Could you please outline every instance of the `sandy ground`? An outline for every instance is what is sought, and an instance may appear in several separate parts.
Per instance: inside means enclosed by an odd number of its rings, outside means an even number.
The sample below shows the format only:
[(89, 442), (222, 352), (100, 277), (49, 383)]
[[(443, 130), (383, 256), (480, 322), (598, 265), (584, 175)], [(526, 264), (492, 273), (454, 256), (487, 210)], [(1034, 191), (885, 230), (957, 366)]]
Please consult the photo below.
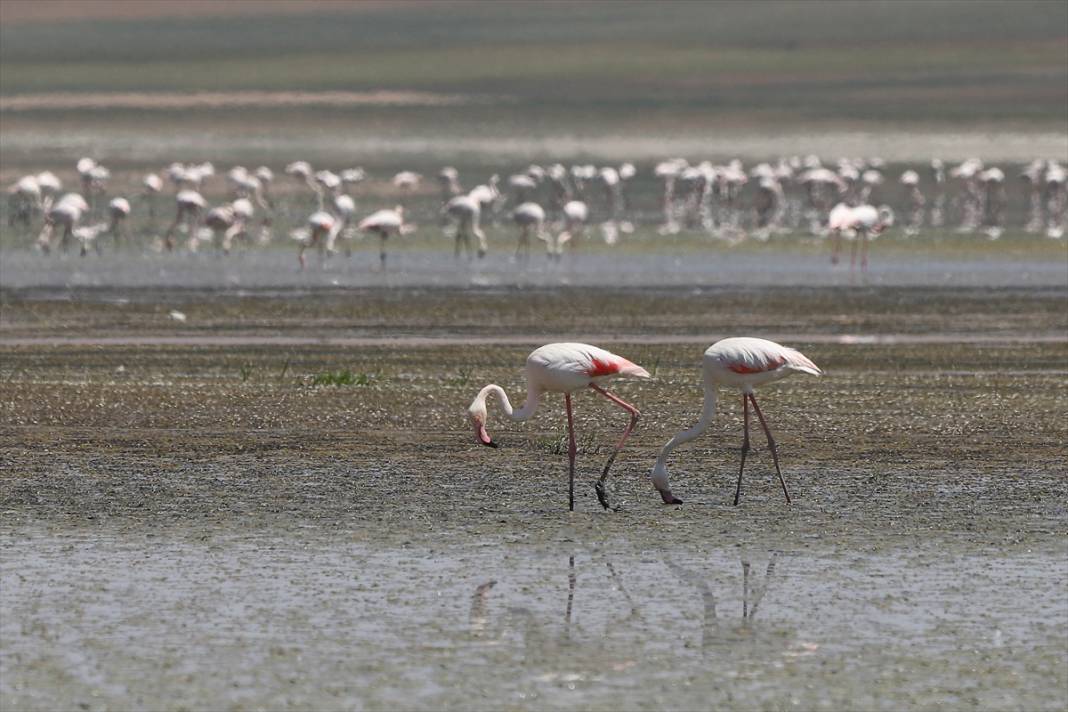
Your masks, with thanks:
[[(673, 290), (323, 290), (241, 295), (235, 291), (141, 290), (75, 292), (62, 300), (16, 289), (3, 292), (0, 332), (0, 564), (0, 694), (5, 709), (551, 708), (1063, 709), (1068, 700), (1068, 488), (1064, 476), (1066, 346), (1062, 289), (1011, 290), (882, 288), (681, 294)], [(518, 396), (522, 358), (543, 334), (590, 334), (615, 331), (612, 348), (655, 371), (656, 379), (615, 389), (644, 410), (638, 432), (617, 463), (611, 484), (617, 512), (602, 511), (591, 486), (624, 417), (594, 393), (576, 398), (580, 445), (576, 513), (567, 514), (562, 404), (552, 401), (524, 427), (491, 419), (501, 450), (476, 447), (461, 412), (481, 385), (494, 380)], [(796, 377), (762, 392), (796, 502), (785, 506), (760, 436), (750, 460), (741, 506), (730, 507), (741, 435), (740, 406), (727, 393), (710, 433), (672, 457), (673, 486), (686, 504), (663, 507), (645, 479), (658, 447), (699, 412), (697, 336), (730, 333), (746, 322), (746, 333), (807, 333), (796, 345), (828, 371), (823, 379)], [(136, 343), (140, 337), (170, 333), (173, 307), (188, 314), (182, 343)], [(353, 386), (315, 386), (316, 375), (351, 370)], [(423, 333), (479, 335), (475, 344), (413, 339)], [(377, 341), (329, 344), (305, 338), (328, 331)], [(241, 342), (237, 336), (291, 335), (293, 343)], [(83, 342), (16, 344), (30, 335)], [(891, 332), (912, 337), (894, 344), (870, 338)], [(657, 338), (637, 338), (640, 323)]]

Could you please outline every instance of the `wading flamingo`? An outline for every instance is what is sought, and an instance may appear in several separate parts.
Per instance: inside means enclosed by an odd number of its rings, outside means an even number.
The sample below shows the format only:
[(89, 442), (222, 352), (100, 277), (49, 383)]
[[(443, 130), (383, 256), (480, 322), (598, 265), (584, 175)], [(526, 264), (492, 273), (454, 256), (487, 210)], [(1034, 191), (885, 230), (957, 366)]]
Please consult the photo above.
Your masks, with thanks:
[(853, 242), (851, 257), (851, 270), (856, 266), (858, 242), (861, 249), (861, 268), (866, 271), (868, 264), (868, 242), (894, 224), (894, 213), (888, 206), (882, 205), (877, 208), (870, 205), (848, 206), (840, 202), (830, 211), (828, 225), (833, 237), (832, 264), (837, 264), (841, 238), (845, 237)]
[(445, 220), (454, 223), (451, 227), (446, 226), (446, 235), (452, 234), (455, 239), (455, 257), (459, 259), (462, 248), (466, 248), (468, 258), (472, 256), (471, 240), (472, 234), (478, 241), (477, 257), (481, 260), (485, 255), (488, 248), (486, 237), (480, 226), (481, 207), (479, 202), (469, 195), (457, 195), (448, 201), (443, 210)]
[(571, 394), (585, 388), (591, 388), (630, 413), (630, 421), (605, 465), (601, 476), (595, 486), (598, 498), (604, 508), (610, 508), (605, 485), (612, 465), (640, 417), (638, 409), (604, 389), (601, 384), (616, 377), (647, 379), (651, 376), (646, 370), (624, 358), (597, 347), (579, 343), (555, 343), (540, 347), (529, 355), (526, 362), (526, 371), (528, 391), (526, 401), (518, 410), (514, 410), (506, 393), (499, 385), (491, 384), (482, 388), (467, 411), (478, 441), (485, 446), (498, 447), (487, 432), (487, 399), (490, 394), (496, 394), (506, 415), (513, 421), (525, 421), (533, 416), (544, 392), (563, 393), (568, 421), (569, 495), (569, 510), (574, 511), (574, 478), (577, 449), (571, 404)]
[(358, 225), (358, 230), (365, 233), (374, 233), (380, 237), (380, 263), (382, 268), (386, 268), (386, 242), (391, 234), (403, 235), (412, 232), (414, 228), (404, 224), (404, 207), (399, 205), (392, 209), (380, 210), (363, 219)]
[(546, 237), (544, 232), (545, 214), (544, 209), (536, 203), (528, 202), (519, 205), (513, 212), (513, 221), (519, 226), (520, 230), (514, 259), (518, 260), (522, 250), (525, 259), (529, 259), (530, 249), (530, 234), (532, 230), (539, 239), (546, 241)]
[(721, 385), (737, 387), (742, 391), (744, 435), (741, 457), (741, 462), (734, 501), (736, 507), (739, 502), (744, 466), (749, 449), (749, 403), (751, 402), (767, 438), (778, 477), (788, 504), (791, 499), (780, 468), (774, 438), (755, 399), (754, 388), (783, 378), (797, 372), (822, 376), (822, 371), (810, 360), (798, 351), (764, 339), (745, 337), (722, 339), (705, 350), (703, 362), (704, 405), (698, 423), (691, 428), (677, 434), (665, 444), (657, 459), (651, 475), (653, 484), (667, 504), (682, 503), (670, 491), (666, 460), (677, 446), (697, 438), (710, 424), (714, 416), (717, 399), (716, 388)]

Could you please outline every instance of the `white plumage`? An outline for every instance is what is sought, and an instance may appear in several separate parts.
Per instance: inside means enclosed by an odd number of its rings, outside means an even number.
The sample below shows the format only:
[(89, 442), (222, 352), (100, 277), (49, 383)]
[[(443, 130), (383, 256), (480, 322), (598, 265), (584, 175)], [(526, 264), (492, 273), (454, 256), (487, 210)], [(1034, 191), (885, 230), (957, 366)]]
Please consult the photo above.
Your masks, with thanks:
[(748, 406), (752, 404), (767, 435), (775, 466), (786, 500), (790, 503), (790, 496), (780, 469), (774, 440), (755, 399), (754, 388), (786, 377), (794, 373), (822, 375), (822, 370), (797, 350), (763, 339), (748, 337), (737, 337), (720, 340), (705, 350), (703, 361), (704, 404), (698, 424), (677, 434), (662, 448), (651, 474), (653, 485), (660, 493), (664, 502), (669, 504), (682, 503), (670, 490), (667, 466), (667, 458), (677, 446), (694, 439), (706, 430), (714, 417), (717, 397), (716, 388), (722, 385), (738, 388), (742, 392), (745, 434), (742, 452), (742, 460), (734, 502), (738, 504), (745, 461), (749, 449)]

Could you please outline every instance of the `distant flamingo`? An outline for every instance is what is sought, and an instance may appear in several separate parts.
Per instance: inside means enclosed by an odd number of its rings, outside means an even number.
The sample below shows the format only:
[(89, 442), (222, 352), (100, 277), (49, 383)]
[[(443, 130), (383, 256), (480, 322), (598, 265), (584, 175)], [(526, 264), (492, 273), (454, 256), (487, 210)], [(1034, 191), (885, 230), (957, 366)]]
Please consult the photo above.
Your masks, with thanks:
[(556, 343), (543, 346), (532, 352), (526, 360), (527, 398), (519, 410), (514, 410), (506, 393), (499, 385), (491, 384), (482, 388), (467, 411), (478, 441), (485, 446), (498, 447), (487, 432), (487, 399), (490, 394), (496, 394), (507, 417), (516, 422), (526, 421), (534, 415), (542, 395), (548, 392), (563, 393), (568, 421), (569, 495), (569, 510), (574, 511), (574, 478), (577, 449), (571, 403), (571, 394), (585, 388), (591, 388), (630, 413), (630, 421), (604, 467), (602, 474), (595, 487), (598, 498), (604, 508), (610, 508), (605, 484), (612, 464), (641, 416), (638, 409), (604, 389), (600, 384), (617, 377), (646, 379), (651, 377), (647, 371), (626, 359), (594, 346), (578, 343)]
[(300, 242), (298, 257), (301, 271), (305, 269), (306, 265), (304, 254), (309, 247), (316, 247), (320, 256), (320, 265), (323, 264), (327, 248), (332, 248), (335, 240), (343, 225), (342, 220), (325, 211), (317, 211), (308, 218), (307, 227), (293, 231), (290, 236)]
[(362, 232), (378, 234), (380, 241), (380, 266), (385, 269), (387, 256), (386, 249), (386, 242), (391, 234), (405, 234), (413, 230), (404, 224), (404, 208), (399, 205), (391, 210), (380, 210), (363, 219), (358, 225), (358, 229)]
[(42, 193), (37, 176), (28, 175), (22, 177), (8, 189), (9, 197), (9, 206), (8, 223), (11, 228), (20, 222), (26, 229), (30, 226), (34, 215), (42, 206)]
[(192, 190), (183, 190), (178, 193), (176, 197), (177, 210), (175, 219), (169, 227), (164, 236), (163, 241), (167, 251), (173, 250), (174, 244), (172, 238), (174, 232), (184, 220), (187, 227), (191, 245), (195, 250), (197, 231), (200, 219), (207, 206), (207, 202), (199, 192)]
[(120, 239), (124, 237), (124, 225), (126, 220), (130, 214), (131, 208), (129, 201), (121, 197), (116, 197), (109, 202), (108, 209), (109, 222), (107, 226), (106, 232), (111, 235), (117, 245)]
[(682, 502), (670, 492), (666, 460), (677, 446), (697, 438), (709, 425), (714, 417), (717, 399), (716, 388), (721, 385), (740, 388), (743, 399), (744, 435), (740, 467), (734, 502), (734, 506), (739, 503), (744, 466), (749, 449), (749, 403), (751, 402), (767, 438), (775, 466), (787, 503), (792, 502), (780, 468), (774, 438), (755, 399), (754, 388), (786, 377), (796, 372), (822, 376), (822, 371), (810, 360), (798, 351), (764, 339), (744, 337), (719, 340), (705, 351), (703, 362), (704, 405), (699, 421), (695, 426), (677, 434), (665, 444), (658, 457), (651, 475), (653, 484), (666, 504), (678, 504)]
[(513, 212), (513, 220), (520, 228), (515, 258), (518, 259), (521, 251), (525, 252), (524, 257), (529, 259), (530, 247), (530, 233), (532, 228), (539, 239), (546, 240), (544, 232), (545, 214), (544, 209), (536, 203), (526, 202), (519, 205)]
[(47, 254), (51, 248), (51, 242), (56, 226), (62, 227), (63, 233), (61, 240), (61, 246), (64, 251), (68, 248), (69, 242), (74, 235), (74, 231), (83, 216), (89, 212), (89, 205), (82, 195), (75, 193), (68, 193), (63, 196), (46, 214), (44, 227), (38, 237), (38, 247)]
[(585, 235), (589, 213), (588, 206), (583, 201), (571, 200), (563, 206), (564, 223), (563, 230), (557, 235), (555, 249), (551, 242), (547, 243), (549, 247), (550, 256), (555, 256), (558, 261), (561, 257), (564, 246), (574, 238), (576, 234)]
[(877, 208), (870, 205), (860, 205), (852, 208), (840, 202), (829, 213), (828, 226), (832, 234), (834, 242), (832, 256), (832, 264), (837, 264), (841, 239), (845, 237), (853, 242), (851, 257), (851, 268), (855, 267), (859, 243), (861, 250), (861, 268), (866, 271), (868, 263), (868, 246), (869, 240), (880, 234), (894, 223), (894, 213), (888, 206), (882, 205)]
[(499, 179), (498, 174), (492, 175), (487, 183), (478, 185), (467, 194), (479, 203), (482, 218), (488, 216), (496, 225), (496, 207), (501, 197), (498, 187)]
[[(472, 257), (471, 240), (472, 234), (478, 241), (477, 255), (479, 259), (484, 257), (488, 249), (486, 237), (480, 226), (481, 207), (479, 201), (469, 195), (457, 195), (448, 201), (443, 210), (445, 220), (452, 220), (455, 224), (451, 227), (455, 241), (455, 257), (459, 259), (462, 248), (466, 249), (468, 257)], [(450, 229), (446, 228), (446, 234), (450, 234)]]

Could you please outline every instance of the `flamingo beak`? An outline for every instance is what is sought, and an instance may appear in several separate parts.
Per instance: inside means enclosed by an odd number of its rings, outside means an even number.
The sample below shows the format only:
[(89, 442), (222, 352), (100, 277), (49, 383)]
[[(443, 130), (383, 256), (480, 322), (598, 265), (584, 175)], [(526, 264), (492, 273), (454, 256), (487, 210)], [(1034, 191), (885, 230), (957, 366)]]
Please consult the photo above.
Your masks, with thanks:
[(492, 440), (485, 428), (484, 424), (480, 423), (476, 423), (475, 427), (476, 437), (480, 443), (488, 447), (497, 448), (498, 444)]

